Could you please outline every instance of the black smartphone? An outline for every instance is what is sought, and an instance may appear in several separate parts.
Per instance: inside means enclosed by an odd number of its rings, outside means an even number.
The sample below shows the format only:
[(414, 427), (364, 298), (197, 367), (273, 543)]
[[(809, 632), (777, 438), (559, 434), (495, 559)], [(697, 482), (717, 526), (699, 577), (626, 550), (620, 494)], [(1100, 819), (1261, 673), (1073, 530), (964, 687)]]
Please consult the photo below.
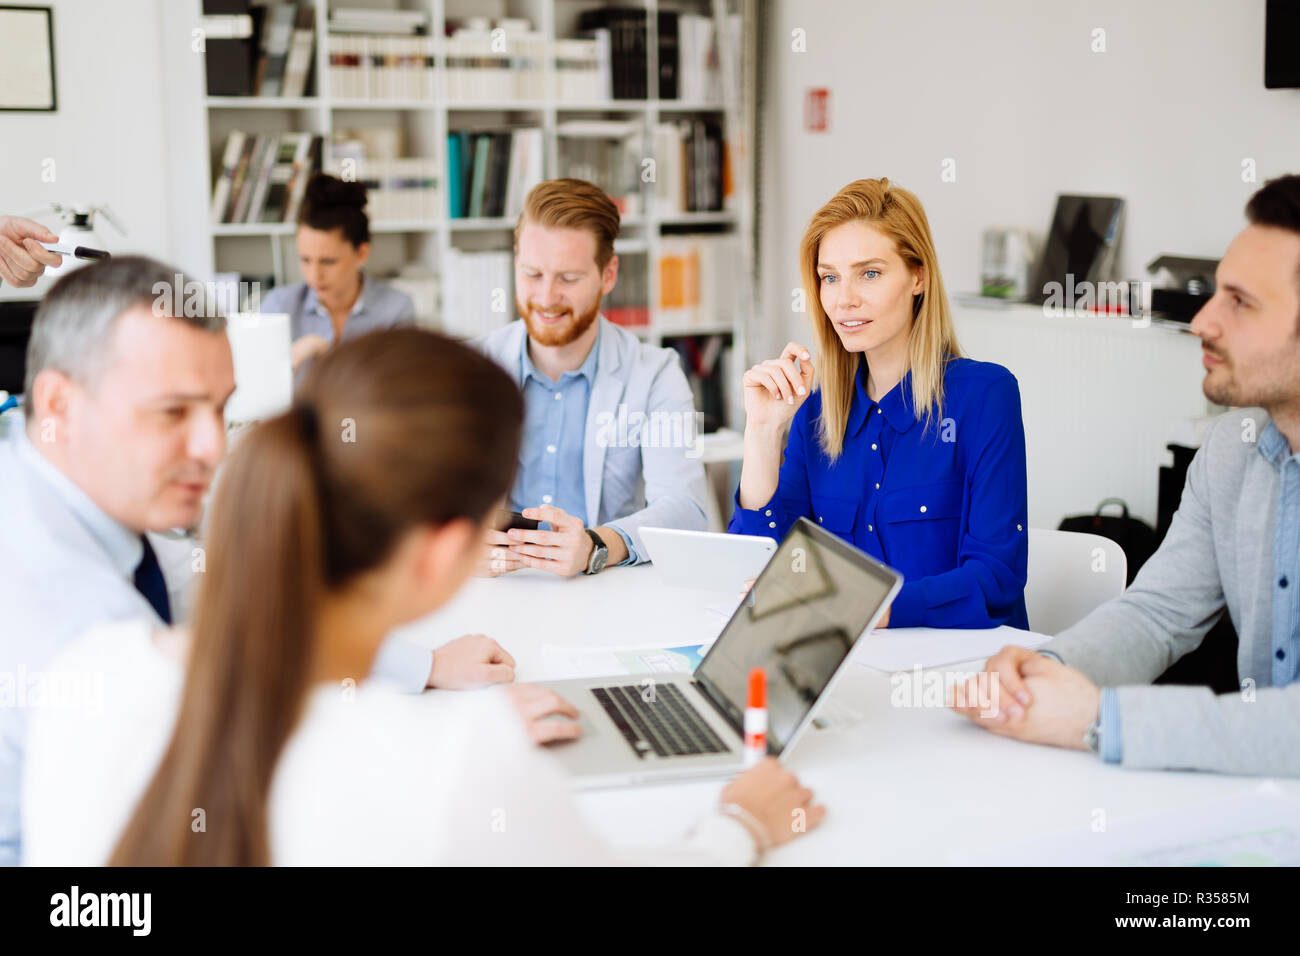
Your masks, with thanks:
[(496, 522), (498, 529), (504, 532), (514, 529), (525, 530), (538, 530), (540, 524), (538, 520), (525, 518), (521, 513), (503, 509), (498, 509)]

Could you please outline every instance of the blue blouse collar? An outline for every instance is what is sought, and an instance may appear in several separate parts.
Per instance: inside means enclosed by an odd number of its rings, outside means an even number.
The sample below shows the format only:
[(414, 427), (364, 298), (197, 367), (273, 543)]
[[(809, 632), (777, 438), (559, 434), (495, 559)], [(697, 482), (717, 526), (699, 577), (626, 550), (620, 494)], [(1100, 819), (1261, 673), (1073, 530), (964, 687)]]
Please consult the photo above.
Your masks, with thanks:
[[(884, 396), (878, 404), (886, 420), (893, 429), (900, 433), (908, 431), (917, 420), (912, 408), (911, 375), (909, 370), (896, 386)], [(876, 403), (869, 398), (866, 389), (867, 364), (860, 359), (855, 382), (855, 393), (851, 407), (847, 428), (848, 435), (856, 435), (862, 428)]]

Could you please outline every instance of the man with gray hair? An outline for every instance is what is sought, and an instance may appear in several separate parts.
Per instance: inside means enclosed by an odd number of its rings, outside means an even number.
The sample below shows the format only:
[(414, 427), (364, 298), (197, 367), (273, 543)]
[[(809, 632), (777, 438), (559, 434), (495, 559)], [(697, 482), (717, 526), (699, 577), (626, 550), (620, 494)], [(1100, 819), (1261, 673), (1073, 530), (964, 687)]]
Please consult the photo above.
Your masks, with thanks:
[[(0, 605), (6, 616), (0, 631), (0, 865), (19, 863), (21, 768), (28, 708), (59, 705), (50, 695), (64, 691), (42, 683), (43, 673), (57, 652), (93, 625), (131, 617), (172, 624), (172, 595), (182, 596), (193, 580), (189, 573), (168, 585), (146, 532), (195, 527), (226, 442), (224, 407), (236, 386), (224, 318), (209, 300), (199, 307), (184, 291), (197, 285), (173, 267), (142, 257), (115, 257), (70, 273), (49, 289), (37, 314), (28, 350), (23, 424), (0, 442), (0, 530)], [(430, 688), (457, 689), (513, 679), (513, 661), (490, 637), (466, 634), (432, 651), (393, 634), (382, 646), (371, 673), (411, 693)], [(551, 695), (530, 698), (539, 742), (555, 724), (544, 719), (559, 699)], [(74, 692), (93, 693), (95, 675), (85, 675)]]
[(234, 371), (223, 316), (208, 307), (199, 315), (173, 315), (171, 288), (179, 273), (172, 267), (143, 257), (116, 257), (68, 274), (49, 290), (38, 311), (28, 349), (23, 420), (0, 443), (0, 483), (5, 495), (0, 527), (0, 604), (6, 615), (0, 638), (0, 864), (18, 863), (20, 774), (27, 710), (54, 689), (41, 685), (44, 668), (63, 646), (97, 622), (140, 617), (171, 624), (171, 602), (157, 556), (144, 532), (193, 527), (225, 446), (224, 405), (234, 389)]

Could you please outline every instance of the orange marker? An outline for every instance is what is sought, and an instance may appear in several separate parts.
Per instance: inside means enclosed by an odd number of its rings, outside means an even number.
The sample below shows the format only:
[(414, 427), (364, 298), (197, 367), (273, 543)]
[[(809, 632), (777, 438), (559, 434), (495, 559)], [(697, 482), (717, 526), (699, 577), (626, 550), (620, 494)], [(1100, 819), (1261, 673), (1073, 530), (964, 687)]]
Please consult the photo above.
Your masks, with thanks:
[(744, 734), (744, 767), (750, 767), (762, 761), (767, 755), (767, 740), (768, 718), (766, 699), (766, 676), (763, 668), (752, 668), (749, 675), (748, 698), (743, 724)]

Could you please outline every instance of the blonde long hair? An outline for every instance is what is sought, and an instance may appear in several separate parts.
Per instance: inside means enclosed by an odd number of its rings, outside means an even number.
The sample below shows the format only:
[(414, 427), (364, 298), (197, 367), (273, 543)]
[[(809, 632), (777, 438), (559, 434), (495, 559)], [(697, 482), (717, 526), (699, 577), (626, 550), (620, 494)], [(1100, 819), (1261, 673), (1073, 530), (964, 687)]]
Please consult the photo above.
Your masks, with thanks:
[(810, 220), (800, 246), (800, 268), (805, 297), (810, 306), (813, 328), (820, 354), (817, 380), (822, 402), (819, 426), (821, 447), (833, 462), (841, 455), (861, 356), (844, 349), (821, 302), (817, 267), (820, 243), (828, 231), (847, 222), (864, 222), (891, 239), (900, 257), (911, 269), (924, 268), (923, 289), (913, 298), (913, 320), (909, 331), (908, 368), (911, 373), (912, 407), (925, 418), (925, 428), (942, 415), (944, 368), (949, 359), (961, 356), (927, 218), (917, 196), (883, 178), (855, 180), (838, 191)]

